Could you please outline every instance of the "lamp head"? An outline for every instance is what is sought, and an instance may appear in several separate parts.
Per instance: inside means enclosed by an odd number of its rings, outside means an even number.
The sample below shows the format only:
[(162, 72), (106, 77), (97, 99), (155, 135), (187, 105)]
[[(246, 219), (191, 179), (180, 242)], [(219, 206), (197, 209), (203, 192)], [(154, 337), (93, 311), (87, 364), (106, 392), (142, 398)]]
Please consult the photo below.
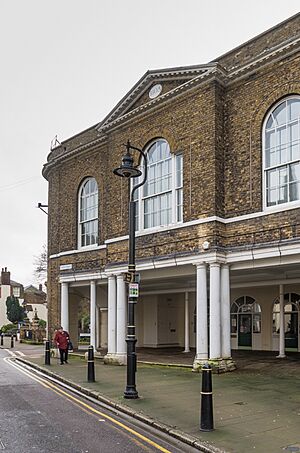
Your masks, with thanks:
[(129, 152), (127, 149), (127, 153), (123, 156), (122, 161), (122, 166), (113, 170), (113, 173), (118, 176), (127, 178), (131, 178), (140, 176), (143, 173), (133, 165), (133, 158)]

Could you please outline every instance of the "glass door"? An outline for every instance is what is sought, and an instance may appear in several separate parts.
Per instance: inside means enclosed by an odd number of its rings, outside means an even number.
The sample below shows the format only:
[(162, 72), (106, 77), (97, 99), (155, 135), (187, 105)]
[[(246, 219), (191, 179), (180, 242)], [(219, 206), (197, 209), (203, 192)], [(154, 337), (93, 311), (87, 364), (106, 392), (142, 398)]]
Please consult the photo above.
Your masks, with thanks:
[(298, 349), (298, 312), (292, 312), (288, 313), (285, 313), (285, 348), (289, 349)]
[(238, 346), (251, 347), (252, 347), (252, 314), (245, 314), (243, 313), (238, 315), (239, 316), (239, 320), (238, 341)]

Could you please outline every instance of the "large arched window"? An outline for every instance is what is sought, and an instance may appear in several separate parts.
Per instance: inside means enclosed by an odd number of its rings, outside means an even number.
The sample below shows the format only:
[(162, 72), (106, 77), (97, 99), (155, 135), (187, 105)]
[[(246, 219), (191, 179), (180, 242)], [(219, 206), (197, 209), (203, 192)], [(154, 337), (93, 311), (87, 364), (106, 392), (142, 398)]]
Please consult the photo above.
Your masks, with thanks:
[(137, 203), (136, 216), (136, 230), (142, 230), (162, 226), (173, 224), (182, 221), (183, 195), (182, 197), (183, 175), (182, 154), (178, 154), (171, 153), (169, 145), (166, 140), (160, 139), (152, 143), (146, 152), (148, 159), (148, 175), (146, 183), (135, 194), (135, 199)]
[(84, 247), (94, 245), (98, 243), (98, 188), (96, 180), (93, 178), (89, 178), (84, 181), (79, 191), (79, 226), (78, 231), (79, 243), (79, 247)]
[(295, 202), (300, 200), (300, 97), (292, 96), (278, 103), (268, 115), (265, 121), (263, 130), (264, 138), (264, 168), (265, 190), (265, 206), (270, 207), (285, 203)]

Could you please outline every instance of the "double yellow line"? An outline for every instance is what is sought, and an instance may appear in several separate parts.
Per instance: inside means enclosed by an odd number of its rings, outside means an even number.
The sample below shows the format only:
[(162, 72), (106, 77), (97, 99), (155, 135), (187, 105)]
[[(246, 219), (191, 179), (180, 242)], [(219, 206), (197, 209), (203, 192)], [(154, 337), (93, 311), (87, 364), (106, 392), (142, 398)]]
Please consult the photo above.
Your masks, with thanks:
[(12, 359), (8, 357), (3, 359), (12, 366), (17, 369), (24, 374), (37, 382), (46, 388), (50, 389), (57, 394), (65, 397), (85, 409), (84, 410), (108, 420), (115, 425), (116, 425), (132, 435), (155, 448), (160, 451), (164, 453), (171, 453), (171, 452), (158, 444), (122, 423), (110, 416), (96, 409), (72, 395), (62, 389), (54, 384), (39, 376), (34, 375), (31, 371), (25, 369), (21, 366), (12, 361)]

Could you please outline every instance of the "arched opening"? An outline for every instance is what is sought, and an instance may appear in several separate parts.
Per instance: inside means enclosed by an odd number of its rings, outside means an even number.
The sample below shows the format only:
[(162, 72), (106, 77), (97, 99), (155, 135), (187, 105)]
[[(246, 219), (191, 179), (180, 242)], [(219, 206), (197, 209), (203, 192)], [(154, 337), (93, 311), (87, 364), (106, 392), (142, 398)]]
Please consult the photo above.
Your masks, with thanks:
[(79, 190), (78, 209), (78, 247), (81, 248), (86, 247), (93, 246), (98, 244), (98, 186), (95, 178), (87, 178), (82, 184)]
[[(182, 222), (183, 218), (183, 158), (181, 153), (172, 154), (168, 142), (161, 138), (150, 143), (146, 150), (148, 161), (148, 175), (146, 183), (134, 193), (134, 198), (136, 202), (136, 230), (142, 230), (153, 229)], [(140, 180), (136, 177), (133, 181), (134, 185)]]
[(253, 335), (261, 333), (261, 308), (259, 304), (253, 298), (249, 296), (241, 296), (232, 303), (231, 308), (231, 335), (237, 337), (237, 347), (243, 349), (252, 349), (254, 345)]
[[(298, 350), (299, 324), (300, 295), (295, 293), (286, 293), (284, 296), (284, 322), (285, 350), (296, 351)], [(273, 336), (279, 335), (280, 331), (280, 308), (279, 299), (275, 299), (273, 306), (272, 320), (273, 330)]]
[(264, 174), (265, 187), (264, 194), (264, 204), (266, 208), (275, 207), (278, 205), (290, 203), (299, 203), (300, 199), (300, 97), (293, 95), (281, 101), (274, 106), (265, 119), (263, 127)]

